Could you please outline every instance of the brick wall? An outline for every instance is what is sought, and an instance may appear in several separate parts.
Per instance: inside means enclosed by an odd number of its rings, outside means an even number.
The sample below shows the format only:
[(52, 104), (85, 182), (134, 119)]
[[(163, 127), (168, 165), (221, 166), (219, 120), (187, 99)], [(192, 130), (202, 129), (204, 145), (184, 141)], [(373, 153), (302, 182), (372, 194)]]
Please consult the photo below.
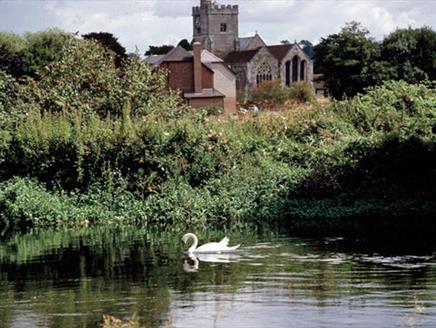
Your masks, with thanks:
[[(194, 92), (194, 81), (193, 62), (166, 62), (160, 65), (168, 70), (168, 77), (167, 84), (169, 88), (174, 90), (179, 89), (185, 92)], [(202, 65), (202, 80), (203, 88), (213, 88), (213, 73), (209, 69)]]

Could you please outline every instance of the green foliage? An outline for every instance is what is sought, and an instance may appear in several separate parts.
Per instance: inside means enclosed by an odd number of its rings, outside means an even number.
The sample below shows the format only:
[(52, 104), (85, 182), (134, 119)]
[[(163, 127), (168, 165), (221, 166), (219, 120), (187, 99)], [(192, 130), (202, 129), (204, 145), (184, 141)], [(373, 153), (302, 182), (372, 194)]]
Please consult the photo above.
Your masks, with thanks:
[(403, 80), (410, 83), (416, 83), (426, 80), (436, 80), (436, 33), (429, 27), (418, 28), (398, 29), (390, 34), (380, 43), (369, 37), (369, 32), (357, 23), (353, 22), (346, 25), (340, 33), (331, 35), (322, 39), (321, 43), (315, 47), (315, 70), (323, 74), (330, 94), (338, 100), (344, 97), (350, 97), (365, 90), (368, 86), (380, 85), (389, 80)]
[(166, 54), (174, 48), (174, 46), (173, 45), (169, 45), (155, 46), (151, 45), (150, 44), (148, 52), (147, 50), (145, 54), (146, 56), (153, 55), (164, 55)]
[(287, 92), (286, 88), (282, 86), (281, 80), (274, 80), (272, 81), (264, 81), (257, 87), (253, 93), (252, 97), (252, 101), (256, 104), (263, 108), (272, 108), (277, 105), (282, 104), (286, 101), (287, 97)]
[(289, 91), (289, 99), (300, 103), (310, 102), (314, 100), (315, 98), (313, 88), (309, 82), (303, 81), (299, 81), (293, 83)]
[(340, 33), (331, 35), (321, 41), (315, 48), (317, 70), (324, 75), (325, 81), (330, 94), (337, 99), (341, 99), (344, 97), (351, 97), (362, 91), (367, 87), (372, 84), (372, 77), (369, 73), (371, 66), (380, 52), (379, 45), (375, 40), (369, 37), (369, 31), (363, 28), (359, 23), (351, 22), (341, 29)]
[(132, 114), (149, 114), (156, 111), (160, 111), (169, 116), (180, 103), (179, 98), (169, 92), (166, 88), (166, 75), (160, 71), (155, 72), (138, 58), (125, 62), (121, 68), (117, 68), (114, 59), (114, 53), (105, 49), (98, 42), (70, 39), (59, 55), (59, 60), (48, 65), (41, 75), (37, 83), (30, 82), (22, 88), (19, 97), (25, 101), (23, 105), (28, 112), (35, 108), (40, 108), (45, 111), (57, 112), (61, 111), (72, 113), (79, 111), (85, 114), (92, 112), (96, 112), (103, 116), (110, 115), (121, 115), (124, 107), (129, 106)]
[(0, 45), (2, 45), (11, 52), (14, 53), (20, 53), (27, 47), (27, 43), (26, 39), (12, 32), (0, 32)]
[[(0, 125), (0, 230), (9, 231), (48, 227), (60, 228), (102, 224), (118, 226), (131, 224), (162, 229), (257, 224), (279, 222), (290, 226), (327, 225), (376, 215), (402, 217), (412, 215), (433, 216), (436, 212), (434, 204), (436, 180), (435, 171), (436, 89), (430, 84), (411, 85), (404, 82), (390, 82), (346, 101), (276, 113), (263, 113), (245, 120), (227, 118), (225, 122), (208, 115), (207, 111), (189, 111), (180, 105), (177, 97), (166, 90), (164, 75), (138, 60), (131, 60), (118, 69), (113, 62), (114, 54), (95, 42), (71, 39), (61, 53), (59, 60), (50, 64), (38, 80), (27, 79), (18, 85), (10, 75), (0, 72), (0, 96), (2, 107)], [(290, 90), (281, 88), (277, 80), (262, 84), (266, 101), (286, 100)], [(300, 84), (301, 92), (306, 96), (307, 85)]]
[(382, 57), (389, 62), (393, 69), (391, 78), (397, 80), (401, 79), (411, 83), (415, 83), (427, 79), (436, 80), (436, 33), (428, 27), (413, 29), (409, 27), (408, 29), (398, 29), (387, 36), (382, 43)]
[(121, 66), (123, 60), (127, 59), (126, 49), (119, 43), (117, 38), (115, 38), (113, 34), (105, 32), (94, 32), (83, 35), (84, 40), (94, 40), (100, 43), (105, 48), (114, 52), (116, 57), (116, 65), (117, 67)]
[(10, 32), (0, 32), (0, 56), (5, 56), (3, 64), (8, 69), (0, 68), (17, 77), (24, 75), (35, 77), (41, 71), (50, 63), (60, 58), (60, 53), (67, 41), (72, 39), (73, 35), (62, 31), (58, 29), (49, 29), (45, 31), (32, 33), (26, 33), (23, 37)]
[(24, 66), (25, 64), (23, 58), (18, 54), (11, 51), (4, 45), (0, 44), (0, 70), (5, 72), (15, 77), (21, 77), (24, 73)]
[(73, 38), (73, 35), (62, 31), (58, 29), (49, 29), (45, 31), (32, 33), (26, 33), (24, 37), (26, 41), (26, 47), (23, 49), (22, 54), (25, 59), (26, 65), (26, 73), (33, 76), (38, 72), (42, 70), (50, 63), (59, 59), (62, 51), (67, 42)]
[(178, 44), (177, 46), (179, 46), (183, 48), (188, 51), (191, 51), (192, 50), (192, 46), (190, 42), (186, 39), (182, 39)]

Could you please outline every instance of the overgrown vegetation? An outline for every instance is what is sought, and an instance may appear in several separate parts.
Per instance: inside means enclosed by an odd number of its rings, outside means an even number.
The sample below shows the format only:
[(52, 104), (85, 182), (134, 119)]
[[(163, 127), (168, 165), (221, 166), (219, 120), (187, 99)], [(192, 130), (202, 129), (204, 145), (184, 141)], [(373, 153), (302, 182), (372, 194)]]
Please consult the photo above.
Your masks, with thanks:
[(435, 174), (436, 90), (432, 85), (391, 82), (348, 101), (332, 103), (324, 107), (313, 105), (303, 109), (276, 113), (261, 113), (249, 119), (232, 118), (225, 121), (207, 115), (207, 111), (192, 112), (180, 104), (179, 98), (165, 90), (165, 72), (153, 71), (139, 60), (132, 60), (119, 67), (115, 65), (112, 53), (93, 42), (73, 39), (65, 44), (59, 58), (38, 74), (38, 79), (27, 79), (19, 83), (3, 71), (0, 75), (0, 228), (1, 233), (49, 227), (83, 227), (100, 224), (111, 225), (135, 224), (147, 227), (182, 229), (229, 225), (243, 225), (279, 222), (287, 226), (306, 227), (352, 226), (369, 219), (379, 218), (381, 223), (390, 218), (398, 219), (415, 215), (419, 218), (435, 217)]
[(249, 100), (251, 102), (263, 109), (275, 109), (281, 106), (283, 107), (287, 102), (300, 103), (309, 103), (315, 100), (313, 89), (309, 82), (301, 81), (294, 82), (290, 88), (283, 86), (281, 80), (275, 80), (271, 81), (264, 81), (256, 88)]
[(352, 97), (358, 93), (364, 92), (367, 87), (383, 84), (386, 80), (403, 80), (409, 83), (417, 83), (428, 80), (436, 80), (436, 32), (429, 27), (398, 29), (386, 36), (381, 43), (371, 37), (368, 30), (356, 22), (352, 22), (343, 27), (340, 33), (330, 35), (325, 38), (315, 47), (315, 70), (323, 75), (330, 95), (337, 99), (342, 99), (346, 97)]

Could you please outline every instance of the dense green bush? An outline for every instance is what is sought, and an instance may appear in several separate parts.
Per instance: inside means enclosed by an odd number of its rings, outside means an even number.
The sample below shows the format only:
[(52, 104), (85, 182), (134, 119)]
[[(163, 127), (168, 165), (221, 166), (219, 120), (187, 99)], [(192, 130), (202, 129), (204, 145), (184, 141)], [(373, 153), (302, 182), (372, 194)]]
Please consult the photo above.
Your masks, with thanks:
[(298, 81), (293, 83), (289, 91), (289, 99), (300, 103), (304, 103), (313, 101), (315, 97), (312, 85), (308, 82), (304, 81)]
[[(67, 56), (49, 67), (39, 81), (30, 81), (19, 86), (7, 75), (1, 75), (0, 94), (14, 110), (2, 112), (0, 139), (0, 231), (9, 231), (48, 227), (72, 227), (95, 224), (136, 224), (148, 227), (183, 229), (190, 227), (203, 227), (268, 223), (279, 221), (289, 226), (332, 225), (374, 216), (398, 218), (411, 215), (428, 216), (435, 215), (436, 177), (435, 171), (436, 89), (430, 85), (410, 85), (403, 82), (391, 82), (347, 101), (277, 113), (263, 113), (247, 119), (229, 118), (224, 121), (206, 115), (205, 111), (193, 112), (177, 106), (175, 98), (164, 90), (151, 88), (163, 78), (138, 61), (120, 70), (103, 61), (107, 53), (97, 46), (98, 54), (83, 49), (83, 56), (90, 60), (81, 64), (77, 53), (82, 44), (66, 48)], [(77, 68), (68, 67), (78, 60)], [(135, 71), (146, 75), (137, 77)]]
[(286, 88), (282, 86), (281, 80), (274, 80), (272, 81), (263, 81), (254, 91), (252, 95), (252, 102), (264, 109), (268, 109), (272, 108), (277, 105), (283, 104), (287, 100), (287, 96)]

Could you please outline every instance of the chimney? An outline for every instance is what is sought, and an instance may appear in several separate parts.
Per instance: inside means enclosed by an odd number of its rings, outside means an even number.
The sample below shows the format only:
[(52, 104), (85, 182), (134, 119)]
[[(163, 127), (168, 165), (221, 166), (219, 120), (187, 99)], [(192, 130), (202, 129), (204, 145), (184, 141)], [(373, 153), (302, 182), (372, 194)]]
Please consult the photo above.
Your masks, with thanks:
[(201, 93), (203, 88), (202, 87), (202, 67), (201, 58), (202, 48), (201, 43), (198, 42), (194, 42), (193, 46), (194, 62), (194, 92), (197, 93)]

